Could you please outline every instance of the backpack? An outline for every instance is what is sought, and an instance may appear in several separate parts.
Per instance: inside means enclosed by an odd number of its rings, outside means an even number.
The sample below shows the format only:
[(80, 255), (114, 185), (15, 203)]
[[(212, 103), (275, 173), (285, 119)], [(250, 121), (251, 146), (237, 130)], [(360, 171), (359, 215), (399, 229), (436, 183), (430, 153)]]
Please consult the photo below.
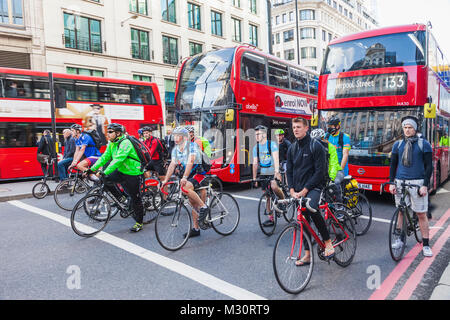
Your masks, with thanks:
[[(418, 141), (416, 142), (418, 142), (418, 146), (421, 152), (423, 153), (424, 139), (425, 138), (419, 137)], [(397, 147), (398, 152), (400, 148), (404, 141), (403, 139), (401, 140), (400, 140), (397, 146)]]
[(143, 169), (152, 161), (150, 151), (146, 145), (141, 141), (135, 137), (133, 136), (127, 136), (119, 142), (117, 147), (119, 148), (121, 142), (127, 139), (131, 142), (137, 154), (139, 159), (136, 159), (132, 157), (129, 157), (140, 162), (141, 164), (141, 170), (145, 170)]
[(87, 130), (82, 132), (85, 133), (89, 135), (92, 139), (94, 141), (94, 145), (88, 145), (88, 147), (95, 147), (99, 150), (100, 149), (102, 145), (102, 141), (100, 136), (96, 130), (95, 129), (93, 130)]
[(169, 154), (168, 150), (166, 146), (159, 138), (152, 136), (151, 138), (150, 145), (152, 144), (154, 139), (156, 139), (158, 145), (156, 149), (157, 154), (158, 153), (160, 161), (161, 160), (165, 160), (168, 158)]
[(328, 169), (329, 171), (329, 160), (330, 156), (328, 148), (328, 145), (326, 148), (322, 142), (317, 140), (318, 139), (311, 138), (310, 149), (311, 153), (314, 154), (313, 151), (313, 145), (317, 145), (323, 149), (325, 153), (325, 161), (326, 169), (324, 173), (324, 180), (325, 182), (329, 180)]

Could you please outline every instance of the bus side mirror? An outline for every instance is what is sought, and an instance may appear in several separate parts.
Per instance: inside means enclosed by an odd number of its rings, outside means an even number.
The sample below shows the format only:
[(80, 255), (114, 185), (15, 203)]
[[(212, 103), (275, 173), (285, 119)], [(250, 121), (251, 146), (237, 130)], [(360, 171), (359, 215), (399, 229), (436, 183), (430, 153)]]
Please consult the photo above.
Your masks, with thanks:
[(318, 125), (319, 116), (317, 115), (313, 115), (311, 118), (311, 127), (317, 127)]
[(436, 118), (436, 105), (432, 103), (426, 103), (424, 106), (424, 117), (428, 119), (432, 119)]
[(66, 90), (64, 89), (59, 88), (55, 88), (55, 108), (65, 108), (67, 107), (66, 98)]
[(225, 121), (230, 122), (234, 120), (234, 111), (236, 110), (232, 109), (227, 109), (225, 115)]

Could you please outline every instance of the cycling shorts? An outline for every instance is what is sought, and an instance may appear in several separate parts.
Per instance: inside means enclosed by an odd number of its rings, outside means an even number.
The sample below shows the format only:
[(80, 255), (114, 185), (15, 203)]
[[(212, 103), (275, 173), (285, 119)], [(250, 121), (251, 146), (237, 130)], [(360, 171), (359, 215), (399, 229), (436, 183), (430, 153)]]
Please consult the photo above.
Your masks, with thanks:
[(100, 157), (97, 157), (94, 156), (86, 158), (82, 161), (86, 161), (88, 162), (88, 166), (91, 167), (95, 164)]
[(201, 174), (195, 173), (195, 174), (190, 176), (187, 180), (193, 184), (195, 190), (201, 187), (202, 186), (202, 182), (205, 180), (206, 176)]

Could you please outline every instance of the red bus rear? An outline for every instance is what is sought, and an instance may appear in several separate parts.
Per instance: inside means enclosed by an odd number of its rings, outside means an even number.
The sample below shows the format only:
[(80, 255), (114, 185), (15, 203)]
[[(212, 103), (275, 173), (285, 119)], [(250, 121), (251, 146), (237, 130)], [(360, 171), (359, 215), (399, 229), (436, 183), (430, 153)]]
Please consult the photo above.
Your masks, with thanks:
[(212, 147), (212, 165), (211, 173), (215, 174), (224, 182), (243, 182), (251, 180), (252, 152), (256, 142), (253, 129), (258, 125), (263, 124), (271, 130), (270, 140), (278, 141), (273, 133), (277, 129), (284, 129), (287, 139), (292, 140), (291, 119), (301, 115), (309, 120), (317, 104), (318, 73), (286, 62), (247, 46), (215, 50), (194, 56), (184, 62), (178, 76), (175, 102), (178, 122), (182, 125), (189, 124), (195, 126), (196, 134), (208, 139)]
[[(337, 114), (341, 121), (341, 131), (349, 135), (351, 140), (351, 149), (349, 157), (349, 172), (360, 182), (360, 187), (370, 190), (379, 190), (380, 184), (387, 181), (389, 176), (390, 155), (394, 142), (402, 137), (401, 118), (410, 114), (419, 117), (421, 124), (421, 134), (433, 145), (434, 159), (434, 171), (431, 188), (436, 189), (438, 185), (448, 177), (449, 171), (448, 142), (442, 143), (448, 135), (450, 108), (450, 99), (448, 73), (443, 72), (448, 64), (429, 29), (423, 24), (410, 25), (372, 30), (343, 37), (330, 42), (327, 49), (319, 81), (319, 106), (322, 124), (333, 114)], [(437, 108), (437, 117), (431, 118), (423, 111), (426, 103), (434, 103)]]
[[(86, 128), (97, 129), (106, 145), (105, 129), (108, 123), (115, 122), (123, 124), (131, 135), (136, 135), (139, 128), (147, 125), (153, 126), (156, 131), (163, 123), (163, 117), (160, 97), (157, 84), (144, 82), (64, 74), (53, 74), (55, 89), (60, 91), (64, 90), (67, 101), (66, 108), (56, 108), (56, 128), (59, 145), (63, 144), (64, 140), (61, 132), (75, 122)], [(37, 143), (45, 129), (51, 130), (51, 114), (50, 105), (49, 74), (44, 72), (37, 72), (26, 70), (0, 68), (0, 180), (37, 177), (42, 176), (42, 170), (36, 159)]]

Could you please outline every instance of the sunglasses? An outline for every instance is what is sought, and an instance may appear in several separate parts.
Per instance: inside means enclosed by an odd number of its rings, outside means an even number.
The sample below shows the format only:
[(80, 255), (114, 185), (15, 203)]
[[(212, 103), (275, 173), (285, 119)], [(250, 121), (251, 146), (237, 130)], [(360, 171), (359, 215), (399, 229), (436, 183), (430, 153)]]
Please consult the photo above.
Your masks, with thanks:
[(108, 130), (107, 133), (115, 133), (115, 131)]

